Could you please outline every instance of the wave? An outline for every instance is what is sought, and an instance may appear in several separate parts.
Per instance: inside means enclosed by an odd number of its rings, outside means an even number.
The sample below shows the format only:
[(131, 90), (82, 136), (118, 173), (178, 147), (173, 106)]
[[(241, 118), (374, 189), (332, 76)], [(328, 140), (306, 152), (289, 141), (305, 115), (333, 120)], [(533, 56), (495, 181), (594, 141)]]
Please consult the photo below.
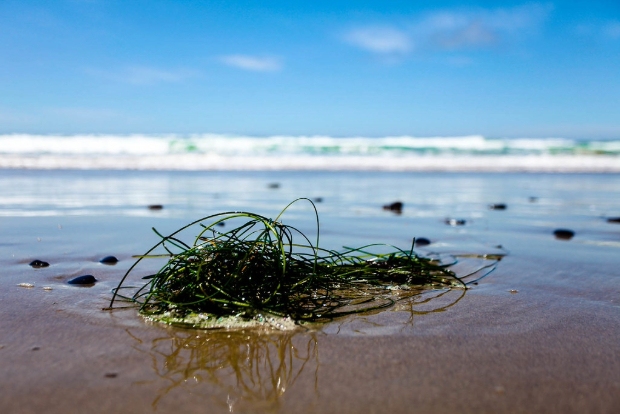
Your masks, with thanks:
[(559, 138), (532, 138), (514, 139), (488, 138), (479, 135), (455, 137), (414, 137), (408, 136), (378, 137), (282, 136), (258, 137), (209, 134), (193, 135), (46, 135), (12, 134), (0, 136), (0, 168), (30, 168), (149, 169), (242, 170), (305, 169), (423, 170), (590, 171), (620, 171), (620, 140), (574, 140)]

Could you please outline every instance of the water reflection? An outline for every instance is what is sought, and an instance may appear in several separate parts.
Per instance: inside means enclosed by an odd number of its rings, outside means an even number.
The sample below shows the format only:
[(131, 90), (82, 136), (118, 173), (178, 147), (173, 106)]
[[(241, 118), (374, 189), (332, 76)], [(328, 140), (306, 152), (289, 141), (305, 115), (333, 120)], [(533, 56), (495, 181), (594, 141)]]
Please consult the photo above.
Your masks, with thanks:
[(449, 288), (445, 289), (424, 291), (407, 297), (401, 297), (389, 310), (377, 310), (337, 320), (330, 324), (325, 325), (321, 331), (326, 334), (378, 336), (406, 334), (413, 332), (414, 322), (425, 315), (432, 313), (443, 312), (456, 305), (466, 295), (466, 290), (458, 288)]
[(218, 405), (232, 413), (244, 407), (258, 408), (262, 411), (277, 411), (283, 395), (302, 375), (308, 375), (316, 390), (318, 382), (318, 343), (314, 333), (303, 331), (284, 332), (236, 331), (207, 331), (171, 329), (161, 336), (146, 342), (128, 330), (129, 335), (136, 341), (134, 348), (150, 355), (155, 375), (169, 384), (160, 389), (152, 404), (155, 410), (165, 398), (172, 398), (172, 393), (204, 394)]
[(424, 315), (444, 312), (455, 306), (465, 297), (467, 290), (476, 286), (480, 280), (492, 272), (501, 258), (496, 254), (469, 254), (465, 255), (443, 255), (443, 263), (454, 263), (450, 267), (465, 285), (452, 288), (392, 291), (388, 297), (396, 303), (388, 309), (381, 309), (338, 320), (331, 324), (325, 325), (321, 332), (328, 334), (353, 335), (394, 335), (412, 332), (414, 326), (414, 322)]
[[(232, 412), (280, 412), (284, 394), (299, 382), (303, 395), (314, 392), (318, 399), (319, 363), (319, 350), (318, 335), (401, 335), (413, 332), (414, 322), (428, 314), (446, 311), (456, 305), (466, 295), (466, 289), (456, 287), (436, 290), (395, 290), (387, 294), (397, 303), (387, 310), (377, 310), (338, 319), (328, 323), (312, 325), (307, 329), (300, 328), (295, 331), (277, 332), (254, 329), (212, 331), (174, 328), (148, 331), (152, 335), (155, 331), (161, 336), (145, 339), (128, 329), (128, 333), (135, 342), (134, 349), (149, 355), (157, 379), (148, 383), (156, 383), (159, 389), (152, 403), (154, 409), (173, 401), (189, 398), (203, 398), (219, 406), (221, 410)], [(459, 262), (459, 274), (464, 282), (475, 282), (488, 274), (497, 260), (487, 260), (485, 255), (465, 258)]]

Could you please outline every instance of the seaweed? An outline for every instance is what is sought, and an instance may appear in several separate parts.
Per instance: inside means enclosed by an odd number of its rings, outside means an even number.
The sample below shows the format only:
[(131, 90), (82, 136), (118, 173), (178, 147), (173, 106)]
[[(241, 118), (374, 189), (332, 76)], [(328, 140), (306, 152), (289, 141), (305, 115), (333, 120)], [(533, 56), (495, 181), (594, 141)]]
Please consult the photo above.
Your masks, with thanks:
[[(208, 216), (195, 221), (166, 236), (152, 229), (162, 239), (142, 256), (130, 267), (113, 292), (110, 309), (118, 296), (138, 304), (141, 314), (166, 322), (193, 321), (186, 324), (197, 326), (196, 321), (229, 317), (237, 317), (262, 321), (267, 314), (295, 322), (328, 320), (345, 315), (389, 307), (402, 298), (418, 294), (428, 289), (466, 287), (466, 283), (448, 268), (451, 263), (446, 264), (432, 258), (419, 256), (414, 252), (415, 238), (408, 251), (386, 244), (373, 244), (341, 251), (329, 250), (319, 247), (319, 215), (311, 199), (301, 198), (290, 203), (273, 219), (249, 212), (225, 212)], [(313, 244), (306, 235), (295, 227), (282, 223), (281, 217), (291, 205), (302, 200), (308, 201), (312, 206), (316, 220), (316, 240)], [(128, 277), (143, 259), (163, 256), (170, 259), (156, 274), (142, 277), (147, 281), (130, 296), (120, 295)], [(181, 240), (180, 233), (192, 228), (199, 228), (191, 244)], [(244, 221), (230, 230), (222, 231), (222, 223), (240, 219)], [(165, 255), (157, 254), (158, 249), (164, 249)]]

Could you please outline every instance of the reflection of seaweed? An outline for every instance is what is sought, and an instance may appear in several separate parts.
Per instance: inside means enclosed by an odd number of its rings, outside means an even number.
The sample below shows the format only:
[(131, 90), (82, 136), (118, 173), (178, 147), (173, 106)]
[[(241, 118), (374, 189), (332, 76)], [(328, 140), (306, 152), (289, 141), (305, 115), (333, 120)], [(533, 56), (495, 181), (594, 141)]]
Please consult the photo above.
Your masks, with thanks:
[[(415, 315), (423, 315), (436, 312), (442, 312), (455, 305), (464, 297), (466, 291), (462, 289), (444, 289), (425, 292), (404, 301), (399, 302), (393, 309), (395, 311), (404, 311), (411, 314), (411, 321)], [(430, 304), (431, 301), (435, 302), (435, 306), (425, 306)]]
[[(503, 258), (504, 254), (495, 254), (491, 255), (485, 254), (466, 254), (450, 255), (430, 254), (443, 263), (450, 263), (457, 276), (463, 282), (465, 289), (459, 286), (433, 289), (397, 289), (391, 291), (390, 299), (394, 302), (394, 306), (389, 310), (406, 315), (406, 320), (390, 320), (389, 325), (393, 328), (402, 330), (409, 326), (413, 326), (414, 318), (431, 313), (443, 312), (457, 304), (465, 295), (472, 285), (477, 285), (480, 280), (495, 270), (497, 263)], [(340, 333), (345, 326), (354, 326), (351, 331), (360, 333), (366, 330), (360, 326), (360, 322), (373, 328), (390, 328), (383, 323), (377, 321), (373, 316), (380, 314), (381, 309), (360, 314), (339, 323), (335, 332)]]
[(228, 396), (225, 402), (232, 413), (234, 404), (277, 408), (286, 389), (294, 384), (304, 370), (313, 366), (315, 388), (318, 377), (318, 345), (314, 335), (297, 335), (300, 331), (271, 334), (254, 330), (244, 331), (181, 331), (173, 330), (169, 335), (152, 340), (148, 349), (143, 349), (142, 340), (129, 333), (139, 344), (137, 349), (151, 355), (155, 374), (169, 383), (166, 387), (162, 388), (153, 402), (153, 409), (172, 390), (193, 391), (187, 387), (197, 386), (203, 383), (213, 385)]
[[(390, 299), (396, 304), (391, 310), (398, 311), (406, 311), (414, 315), (422, 315), (435, 312), (442, 312), (455, 305), (463, 298), (467, 289), (495, 270), (497, 264), (503, 256), (499, 255), (477, 255), (473, 254), (463, 255), (442, 255), (433, 253), (428, 257), (434, 257), (436, 261), (449, 264), (457, 277), (464, 285), (431, 289), (413, 288), (406, 286), (400, 286), (393, 290)], [(424, 306), (429, 305), (432, 300), (434, 306)]]

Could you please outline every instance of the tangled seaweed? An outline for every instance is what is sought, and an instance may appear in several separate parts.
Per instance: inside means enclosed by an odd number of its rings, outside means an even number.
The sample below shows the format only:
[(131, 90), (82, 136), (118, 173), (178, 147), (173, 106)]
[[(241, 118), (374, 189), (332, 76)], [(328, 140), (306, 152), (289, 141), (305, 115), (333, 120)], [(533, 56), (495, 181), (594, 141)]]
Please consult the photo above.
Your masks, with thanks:
[[(465, 287), (465, 283), (443, 264), (429, 258), (417, 256), (412, 248), (407, 251), (392, 246), (376, 244), (355, 248), (346, 248), (341, 252), (319, 248), (319, 220), (316, 208), (310, 199), (298, 199), (289, 204), (274, 220), (250, 212), (229, 212), (212, 215), (190, 223), (168, 236), (163, 236), (153, 229), (162, 239), (137, 260), (124, 276), (115, 290), (109, 307), (112, 307), (128, 276), (143, 259), (153, 256), (156, 249), (163, 248), (170, 259), (156, 274), (144, 277), (148, 281), (130, 297), (123, 297), (140, 305), (140, 312), (145, 315), (173, 315), (181, 318), (193, 315), (218, 317), (237, 316), (249, 319), (268, 314), (298, 321), (317, 321), (392, 306), (401, 295), (410, 296), (430, 288)], [(312, 205), (316, 215), (317, 237), (315, 245), (299, 230), (280, 221), (281, 216), (291, 205), (300, 200), (308, 200)], [(200, 228), (191, 246), (178, 237), (180, 232), (195, 226)], [(234, 219), (246, 219), (245, 223), (227, 231), (221, 231), (222, 224)]]

